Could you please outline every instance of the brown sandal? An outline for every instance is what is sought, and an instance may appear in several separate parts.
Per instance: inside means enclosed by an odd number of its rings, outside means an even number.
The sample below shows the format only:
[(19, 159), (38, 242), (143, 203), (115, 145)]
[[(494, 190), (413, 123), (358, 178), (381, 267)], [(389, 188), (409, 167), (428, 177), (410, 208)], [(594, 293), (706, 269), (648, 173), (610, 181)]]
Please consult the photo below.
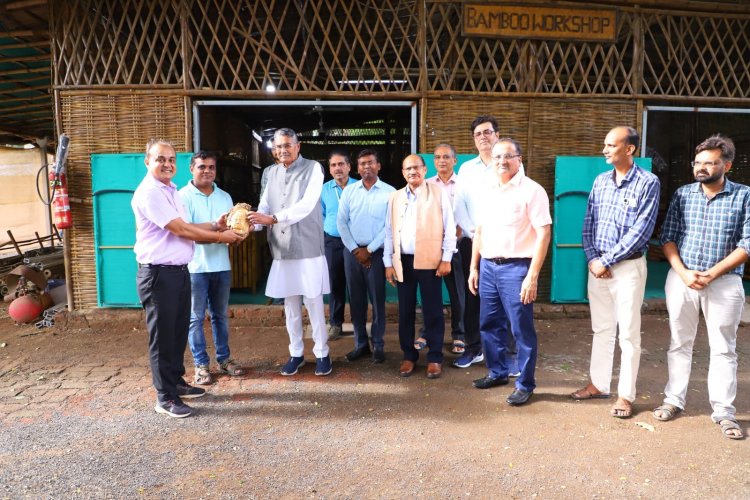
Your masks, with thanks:
[(240, 366), (238, 363), (231, 359), (229, 359), (219, 364), (219, 372), (233, 376), (240, 376), (244, 374), (244, 370)]
[(585, 387), (577, 391), (570, 394), (570, 397), (574, 400), (603, 399), (610, 398), (611, 395), (608, 393), (601, 393), (594, 385), (590, 383)]
[(196, 367), (195, 371), (194, 380), (195, 384), (200, 385), (210, 385), (212, 382), (212, 378), (207, 365), (200, 365)]

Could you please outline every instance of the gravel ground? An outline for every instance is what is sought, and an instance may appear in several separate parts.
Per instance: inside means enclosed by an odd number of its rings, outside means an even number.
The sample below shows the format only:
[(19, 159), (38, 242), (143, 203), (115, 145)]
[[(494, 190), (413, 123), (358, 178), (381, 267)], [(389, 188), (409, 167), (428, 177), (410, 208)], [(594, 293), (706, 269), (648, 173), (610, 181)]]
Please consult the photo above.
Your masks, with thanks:
[[(623, 421), (607, 416), (612, 401), (573, 402), (567, 394), (586, 383), (590, 342), (588, 319), (538, 320), (540, 340), (537, 388), (530, 405), (513, 409), (503, 401), (512, 388), (472, 389), (470, 380), (484, 376), (483, 366), (462, 370), (445, 368), (442, 379), (427, 380), (422, 363), (410, 379), (398, 377), (399, 354), (394, 324), (389, 324), (386, 340), (387, 363), (373, 366), (368, 360), (348, 364), (342, 357), (353, 346), (350, 338), (331, 343), (335, 374), (326, 378), (313, 377), (314, 363), (309, 363), (297, 377), (279, 377), (277, 367), (285, 360), (287, 340), (284, 328), (235, 327), (232, 334), (233, 355), (250, 369), (242, 378), (219, 377), (207, 396), (189, 403), (197, 410), (189, 419), (170, 419), (153, 412), (154, 395), (150, 386), (144, 330), (114, 323), (90, 328), (49, 330), (33, 336), (27, 327), (0, 326), (0, 355), (5, 361), (0, 373), (0, 498), (118, 498), (123, 497), (308, 498), (632, 498), (644, 496), (678, 496), (684, 498), (750, 498), (750, 441), (723, 440), (718, 427), (711, 422), (705, 383), (708, 356), (705, 334), (699, 335), (687, 411), (672, 423), (655, 422), (649, 411), (660, 403), (666, 376), (667, 323), (662, 315), (644, 316), (644, 344), (635, 417)], [(748, 329), (742, 327), (738, 344), (740, 362), (737, 406), (742, 426), (747, 430), (749, 419)]]

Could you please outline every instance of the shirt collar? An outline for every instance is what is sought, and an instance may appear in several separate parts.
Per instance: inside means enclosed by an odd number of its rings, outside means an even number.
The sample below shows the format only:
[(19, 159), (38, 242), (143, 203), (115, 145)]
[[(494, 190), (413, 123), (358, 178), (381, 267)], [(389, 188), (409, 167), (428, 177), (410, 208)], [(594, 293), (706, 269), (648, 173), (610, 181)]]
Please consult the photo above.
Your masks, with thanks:
[(509, 182), (502, 184), (498, 179), (497, 186), (502, 189), (506, 189), (510, 187), (519, 187), (525, 175), (525, 171), (523, 167), (520, 167), (516, 174), (511, 178)]
[(171, 188), (172, 190), (176, 190), (176, 185), (171, 180), (168, 185), (165, 184), (157, 179), (149, 172), (147, 172), (146, 178), (154, 187), (165, 188)]
[[(725, 177), (725, 184), (723, 188), (716, 196), (726, 193), (726, 194), (730, 194), (734, 192), (736, 188), (736, 183), (734, 183)], [(700, 194), (704, 194), (700, 182), (694, 182), (692, 190)]]
[[(189, 191), (195, 194), (199, 194), (206, 197), (211, 196), (205, 194), (197, 188), (194, 184), (192, 180), (190, 181), (189, 181), (186, 187), (187, 187)], [(212, 184), (213, 188), (213, 192), (211, 194), (216, 191), (217, 187), (216, 183), (214, 181)]]
[[(440, 179), (439, 175), (436, 174), (436, 175), (426, 180), (433, 182), (437, 184), (446, 184)], [(456, 183), (457, 177), (455, 170), (449, 178), (447, 184), (450, 184)]]

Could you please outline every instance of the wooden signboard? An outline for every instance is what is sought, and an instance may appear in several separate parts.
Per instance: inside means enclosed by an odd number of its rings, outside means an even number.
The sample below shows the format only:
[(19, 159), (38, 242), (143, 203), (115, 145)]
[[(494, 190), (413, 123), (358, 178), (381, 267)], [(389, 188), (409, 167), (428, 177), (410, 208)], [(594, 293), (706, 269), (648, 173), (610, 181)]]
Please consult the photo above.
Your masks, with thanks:
[(522, 6), (518, 5), (476, 3), (464, 2), (463, 7), (463, 18), (462, 29), (465, 36), (499, 37), (587, 41), (615, 41), (617, 11), (608, 9), (588, 9)]

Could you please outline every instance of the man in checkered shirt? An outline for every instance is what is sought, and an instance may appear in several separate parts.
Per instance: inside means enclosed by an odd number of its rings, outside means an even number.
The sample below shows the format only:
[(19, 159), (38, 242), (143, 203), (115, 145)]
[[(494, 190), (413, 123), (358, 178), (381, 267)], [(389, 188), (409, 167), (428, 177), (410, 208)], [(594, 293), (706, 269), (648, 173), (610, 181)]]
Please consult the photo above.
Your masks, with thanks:
[(679, 188), (672, 198), (664, 225), (661, 240), (665, 254), (671, 266), (665, 285), (666, 301), (670, 320), (671, 340), (668, 355), (669, 378), (665, 390), (664, 404), (654, 410), (653, 415), (657, 420), (668, 421), (684, 410), (692, 362), (693, 346), (701, 310), (705, 318), (710, 348), (710, 358), (707, 382), (713, 421), (721, 426), (722, 434), (729, 439), (741, 439), (744, 433), (736, 420), (734, 402), (737, 386), (737, 356), (735, 350), (738, 327), (745, 302), (745, 295), (741, 279), (750, 251), (750, 187), (729, 181), (725, 175), (731, 169), (735, 154), (733, 140), (716, 134), (696, 147), (695, 161), (691, 162), (696, 182)]
[(619, 344), (621, 352), (618, 397), (610, 412), (613, 417), (626, 418), (632, 415), (632, 404), (636, 396), (636, 383), (641, 351), (641, 308), (645, 290), (647, 271), (644, 254), (653, 231), (658, 211), (660, 186), (657, 177), (635, 165), (633, 158), (638, 146), (639, 138), (637, 131), (631, 127), (615, 127), (605, 137), (603, 152), (607, 162), (615, 168), (596, 177), (590, 193), (583, 225), (582, 241), (589, 269), (588, 290), (593, 334), (590, 370), (590, 384), (570, 396), (576, 400), (609, 397), (616, 338), (619, 334)]

